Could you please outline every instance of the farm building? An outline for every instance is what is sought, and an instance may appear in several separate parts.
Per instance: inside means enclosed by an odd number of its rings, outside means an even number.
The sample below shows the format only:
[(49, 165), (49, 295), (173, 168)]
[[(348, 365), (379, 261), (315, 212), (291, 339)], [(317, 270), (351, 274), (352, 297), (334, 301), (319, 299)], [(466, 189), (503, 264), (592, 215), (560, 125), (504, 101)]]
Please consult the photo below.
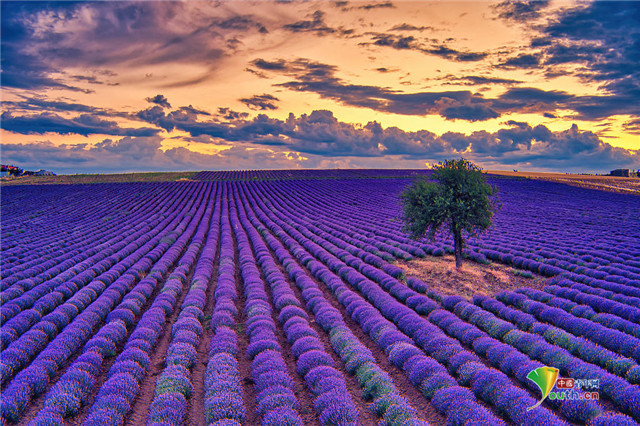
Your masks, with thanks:
[(612, 176), (631, 177), (631, 173), (630, 169), (615, 169), (610, 172), (611, 177)]
[(37, 176), (56, 176), (54, 175), (56, 174), (51, 171), (40, 169), (34, 172), (36, 173), (33, 173)]

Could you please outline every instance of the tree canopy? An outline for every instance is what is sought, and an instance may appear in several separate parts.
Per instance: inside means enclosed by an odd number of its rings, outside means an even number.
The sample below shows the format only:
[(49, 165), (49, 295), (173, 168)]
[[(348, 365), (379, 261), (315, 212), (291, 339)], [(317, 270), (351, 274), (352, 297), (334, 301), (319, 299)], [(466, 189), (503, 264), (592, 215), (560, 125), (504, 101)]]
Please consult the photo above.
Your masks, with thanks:
[(438, 231), (444, 228), (450, 232), (454, 240), (456, 267), (462, 267), (463, 230), (467, 235), (476, 235), (491, 227), (493, 215), (498, 206), (495, 196), (496, 189), (487, 183), (481, 168), (461, 157), (457, 160), (445, 160), (434, 167), (434, 171), (430, 179), (420, 178), (402, 192), (401, 197), (403, 204), (403, 218), (406, 230), (415, 240), (426, 236), (433, 240)]

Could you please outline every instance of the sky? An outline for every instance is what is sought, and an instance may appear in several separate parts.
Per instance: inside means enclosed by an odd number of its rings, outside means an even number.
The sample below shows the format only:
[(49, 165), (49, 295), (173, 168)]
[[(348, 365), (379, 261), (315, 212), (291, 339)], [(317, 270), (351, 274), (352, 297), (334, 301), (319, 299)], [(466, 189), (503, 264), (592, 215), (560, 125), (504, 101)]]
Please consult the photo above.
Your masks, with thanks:
[(464, 157), (489, 170), (505, 170), (603, 173), (616, 168), (640, 169), (640, 1), (605, 2), (538, 1), (534, 2), (442, 1), (358, 1), (283, 1), (1, 2), (1, 161), (28, 169), (48, 169), (60, 174), (153, 171), (326, 168), (424, 168), (446, 159)]

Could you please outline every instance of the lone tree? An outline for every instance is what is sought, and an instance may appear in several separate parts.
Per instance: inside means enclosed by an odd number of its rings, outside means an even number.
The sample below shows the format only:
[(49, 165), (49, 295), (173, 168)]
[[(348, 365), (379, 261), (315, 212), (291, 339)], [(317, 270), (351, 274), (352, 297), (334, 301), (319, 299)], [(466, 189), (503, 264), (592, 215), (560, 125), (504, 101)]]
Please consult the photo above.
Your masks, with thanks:
[(487, 183), (480, 167), (460, 157), (460, 160), (446, 160), (435, 166), (431, 181), (425, 178), (419, 179), (405, 189), (401, 195), (403, 206), (404, 229), (411, 234), (413, 239), (418, 239), (426, 235), (433, 241), (437, 232), (444, 226), (454, 238), (455, 262), (457, 269), (462, 267), (463, 231), (469, 235), (476, 235), (486, 230), (492, 223), (493, 212), (499, 207), (495, 197), (496, 189)]

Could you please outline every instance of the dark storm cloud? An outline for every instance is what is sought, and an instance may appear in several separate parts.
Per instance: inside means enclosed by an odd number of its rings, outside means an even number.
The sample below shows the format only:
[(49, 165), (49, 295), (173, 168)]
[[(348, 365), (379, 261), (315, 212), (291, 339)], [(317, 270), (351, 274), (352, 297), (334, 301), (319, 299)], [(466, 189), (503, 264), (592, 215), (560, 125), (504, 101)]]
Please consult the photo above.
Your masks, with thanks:
[(218, 113), (223, 118), (230, 121), (234, 120), (245, 119), (249, 117), (249, 114), (245, 112), (240, 112), (232, 110), (229, 108), (225, 107), (222, 107), (218, 108)]
[(274, 103), (280, 100), (276, 97), (268, 94), (264, 94), (260, 95), (255, 95), (249, 98), (243, 98), (239, 100), (251, 109), (260, 110), (274, 110), (278, 108)]
[(327, 33), (331, 33), (335, 32), (335, 29), (331, 28), (324, 22), (325, 13), (317, 9), (312, 15), (311, 19), (298, 21), (294, 23), (285, 25), (282, 27), (285, 29), (294, 32), (315, 32), (320, 34)]
[(144, 99), (150, 103), (153, 103), (165, 108), (171, 108), (171, 106), (167, 98), (163, 95), (159, 94), (154, 97), (149, 97)]
[[(596, 85), (603, 94), (586, 96), (568, 95), (559, 100), (537, 99), (538, 108), (528, 107), (553, 118), (555, 108), (575, 111), (575, 118), (585, 120), (597, 120), (620, 114), (636, 117), (640, 115), (640, 30), (640, 8), (635, 1), (595, 1), (563, 8), (553, 14), (547, 14), (545, 23), (536, 25), (535, 29), (539, 32), (530, 42), (531, 51), (506, 59), (500, 66), (513, 69), (540, 69), (547, 79), (570, 75), (580, 78), (584, 84)], [(527, 21), (542, 17), (548, 2), (516, 2), (502, 2), (495, 8), (501, 18), (516, 21)], [(550, 107), (546, 112), (543, 107), (545, 103)]]
[(372, 36), (373, 44), (377, 46), (385, 46), (392, 47), (399, 50), (408, 49), (419, 49), (419, 46), (417, 45), (415, 37), (411, 36), (399, 36), (391, 34), (381, 34), (375, 34)]
[(121, 128), (116, 122), (102, 119), (100, 117), (90, 114), (82, 114), (77, 117), (72, 119), (68, 119), (52, 113), (42, 113), (29, 115), (15, 116), (9, 112), (4, 112), (1, 117), (1, 128), (8, 131), (23, 134), (42, 134), (51, 132), (61, 134), (76, 134), (86, 136), (93, 134), (101, 134), (121, 136), (152, 136), (157, 134), (160, 130), (152, 128)]
[(538, 0), (534, 1), (504, 1), (493, 7), (497, 12), (499, 17), (506, 20), (525, 21), (534, 20), (541, 16), (540, 12), (548, 6), (549, 2), (548, 0)]
[(640, 119), (633, 119), (635, 120), (630, 120), (623, 123), (623, 128), (624, 126), (625, 131), (635, 134), (640, 135)]
[(281, 59), (274, 61), (270, 61), (264, 60), (259, 58), (253, 61), (252, 64), (257, 67), (264, 70), (287, 70), (287, 65), (285, 60)]
[(107, 85), (116, 86), (120, 84), (118, 83), (109, 83), (111, 82), (101, 80), (101, 79), (94, 75), (87, 76), (85, 75), (74, 75), (70, 76), (71, 79), (77, 81), (83, 81), (91, 84), (100, 85)]
[[(39, 89), (45, 87), (61, 88), (76, 91), (87, 91), (65, 83), (58, 78), (50, 76), (56, 69), (41, 60), (37, 53), (25, 52), (24, 49), (29, 40), (33, 36), (33, 32), (25, 26), (24, 17), (46, 9), (47, 5), (39, 2), (33, 2), (1, 1), (0, 6), (1, 58), (0, 86), (24, 89)], [(66, 4), (60, 5), (63, 10), (74, 7), (74, 3), (70, 2)]]
[(572, 106), (584, 119), (597, 119), (616, 114), (640, 115), (640, 35), (640, 9), (637, 2), (597, 1), (561, 10), (556, 16), (549, 18), (548, 23), (538, 28), (543, 35), (532, 40), (531, 47), (539, 49), (544, 58), (541, 62), (541, 66), (545, 67), (547, 75), (557, 76), (565, 73), (562, 65), (575, 64), (580, 66), (575, 73), (584, 83), (597, 85), (607, 93), (606, 95), (577, 97)]
[(488, 56), (488, 53), (482, 52), (460, 52), (462, 53), (457, 53), (455, 56), (455, 60), (462, 62), (474, 62), (479, 61), (483, 59)]
[(607, 88), (617, 89), (615, 85), (621, 79), (633, 81), (637, 90), (640, 78), (640, 33), (637, 29), (640, 25), (640, 9), (636, 2), (625, 2), (606, 1), (592, 3), (567, 10), (543, 29), (544, 33), (553, 41), (546, 52), (549, 56), (549, 63), (568, 61), (567, 50), (576, 49), (576, 62), (586, 62), (588, 72), (583, 77), (604, 82)]
[(214, 19), (212, 25), (222, 29), (231, 29), (235, 30), (248, 31), (252, 29), (257, 29), (261, 33), (265, 34), (269, 32), (267, 28), (263, 24), (256, 20), (253, 16), (249, 15), (238, 15), (225, 19)]

